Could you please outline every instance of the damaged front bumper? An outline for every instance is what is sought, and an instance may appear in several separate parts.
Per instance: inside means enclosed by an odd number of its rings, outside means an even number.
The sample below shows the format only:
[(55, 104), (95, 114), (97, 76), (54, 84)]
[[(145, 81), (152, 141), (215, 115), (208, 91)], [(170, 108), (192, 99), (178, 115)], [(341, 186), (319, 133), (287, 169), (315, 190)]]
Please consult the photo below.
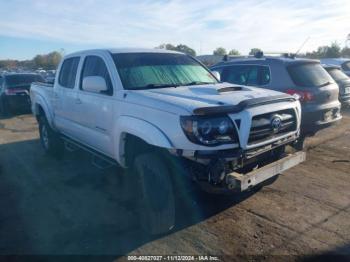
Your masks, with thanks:
[(297, 153), (287, 155), (283, 158), (272, 163), (257, 169), (245, 174), (241, 174), (234, 172), (230, 173), (226, 175), (226, 184), (228, 189), (237, 191), (242, 192), (251, 188), (275, 176), (280, 174), (289, 169), (305, 161), (306, 159), (306, 152), (295, 152)]
[(197, 182), (202, 189), (207, 192), (217, 194), (238, 193), (246, 191), (251, 189), (256, 186), (261, 184), (265, 184), (269, 181), (281, 174), (285, 171), (305, 161), (306, 159), (306, 153), (304, 152), (300, 151), (295, 153), (285, 155), (284, 157), (280, 159), (260, 167), (256, 168), (251, 171), (246, 173), (230, 172), (225, 174), (224, 178), (220, 184), (214, 184), (207, 181), (202, 180)]

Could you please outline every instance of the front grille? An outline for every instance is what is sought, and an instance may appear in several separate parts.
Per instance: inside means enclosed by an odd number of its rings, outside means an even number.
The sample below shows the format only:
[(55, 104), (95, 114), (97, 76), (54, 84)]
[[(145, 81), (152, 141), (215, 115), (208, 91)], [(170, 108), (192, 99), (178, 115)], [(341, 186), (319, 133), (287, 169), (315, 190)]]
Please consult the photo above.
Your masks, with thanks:
[[(297, 127), (297, 123), (295, 111), (292, 109), (288, 109), (286, 110), (278, 111), (260, 115), (254, 116), (252, 120), (252, 124), (251, 128), (248, 142), (249, 144), (262, 142), (267, 139), (270, 139), (281, 136), (290, 132), (295, 131)], [(277, 118), (281, 119), (280, 120), (280, 125), (274, 125), (273, 121)]]

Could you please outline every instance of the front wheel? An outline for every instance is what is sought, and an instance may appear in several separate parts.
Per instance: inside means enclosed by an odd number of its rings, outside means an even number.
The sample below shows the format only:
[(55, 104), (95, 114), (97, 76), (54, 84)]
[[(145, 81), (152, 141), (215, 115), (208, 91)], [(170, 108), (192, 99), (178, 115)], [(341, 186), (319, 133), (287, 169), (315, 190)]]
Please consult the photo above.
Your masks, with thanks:
[(161, 157), (155, 153), (145, 153), (136, 157), (134, 161), (132, 174), (135, 176), (136, 185), (136, 189), (139, 193), (137, 203), (138, 201), (138, 207), (140, 222), (143, 229), (150, 234), (154, 235), (166, 233), (174, 227), (175, 223), (175, 200), (173, 190), (173, 186), (169, 170)]
[(53, 156), (57, 157), (61, 157), (63, 154), (64, 149), (64, 145), (62, 140), (58, 134), (51, 128), (46, 118), (42, 116), (39, 121), (39, 125), (40, 141), (45, 152), (46, 153)]

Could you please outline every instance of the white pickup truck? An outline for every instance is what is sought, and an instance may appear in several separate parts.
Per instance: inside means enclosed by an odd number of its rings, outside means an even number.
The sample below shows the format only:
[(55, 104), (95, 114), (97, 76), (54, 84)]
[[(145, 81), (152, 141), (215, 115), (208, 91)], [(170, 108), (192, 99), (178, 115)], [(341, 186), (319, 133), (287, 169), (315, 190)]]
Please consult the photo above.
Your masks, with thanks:
[(150, 233), (157, 234), (170, 230), (175, 225), (175, 196), (188, 181), (194, 181), (207, 191), (216, 193), (239, 192), (258, 187), (271, 180), (281, 173), (305, 160), (305, 153), (291, 150), (292, 153), (286, 153), (286, 146), (293, 146), (298, 141), (301, 113), (300, 103), (297, 98), (274, 91), (219, 82), (219, 77), (212, 73), (195, 59), (185, 54), (165, 50), (131, 49), (114, 49), (110, 50), (91, 50), (74, 53), (65, 57), (59, 66), (54, 85), (36, 83), (32, 84), (30, 92), (33, 112), (39, 123), (41, 144), (46, 152), (55, 155), (62, 155), (65, 145), (73, 144), (84, 148), (107, 161), (115, 162), (128, 170), (124, 175), (133, 178), (133, 191), (138, 197), (141, 223)]

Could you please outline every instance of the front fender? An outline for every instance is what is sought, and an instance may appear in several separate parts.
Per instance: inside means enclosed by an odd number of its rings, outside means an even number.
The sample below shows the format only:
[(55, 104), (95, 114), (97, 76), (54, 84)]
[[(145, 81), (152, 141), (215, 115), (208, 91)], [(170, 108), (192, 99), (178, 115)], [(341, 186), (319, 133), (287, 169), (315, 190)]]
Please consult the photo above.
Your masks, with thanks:
[(118, 144), (115, 155), (118, 162), (123, 166), (125, 165), (123, 158), (124, 152), (124, 139), (126, 134), (133, 135), (141, 139), (147, 143), (151, 145), (163, 148), (169, 148), (167, 149), (174, 148), (170, 140), (163, 131), (156, 126), (151, 123), (141, 119), (130, 116), (122, 116), (118, 118), (115, 129), (117, 131), (117, 135), (116, 140)]

